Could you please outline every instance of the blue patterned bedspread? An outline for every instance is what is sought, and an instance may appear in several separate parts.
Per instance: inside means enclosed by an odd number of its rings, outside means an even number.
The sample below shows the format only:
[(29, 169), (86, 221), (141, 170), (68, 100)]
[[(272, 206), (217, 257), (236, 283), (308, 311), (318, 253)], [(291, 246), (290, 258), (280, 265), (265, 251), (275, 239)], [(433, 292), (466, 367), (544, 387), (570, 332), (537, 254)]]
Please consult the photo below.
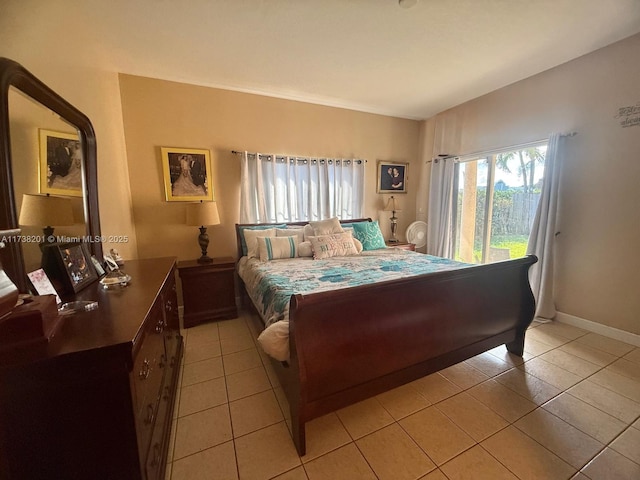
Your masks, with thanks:
[(238, 262), (238, 271), (245, 284), (247, 292), (260, 312), (266, 326), (283, 319), (287, 319), (290, 299), (293, 294), (306, 294), (352, 287), (424, 274), (464, 268), (470, 265), (447, 259), (394, 248), (368, 251), (356, 256), (336, 257), (324, 260), (314, 260), (310, 258), (283, 259), (266, 262), (262, 262), (257, 259), (244, 257)]

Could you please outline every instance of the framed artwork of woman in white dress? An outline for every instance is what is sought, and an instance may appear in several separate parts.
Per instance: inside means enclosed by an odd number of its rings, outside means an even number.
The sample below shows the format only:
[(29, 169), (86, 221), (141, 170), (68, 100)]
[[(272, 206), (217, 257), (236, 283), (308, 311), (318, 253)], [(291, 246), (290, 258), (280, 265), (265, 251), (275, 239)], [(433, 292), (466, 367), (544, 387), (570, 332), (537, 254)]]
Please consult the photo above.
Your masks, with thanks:
[(191, 202), (203, 200), (204, 201), (214, 201), (211, 174), (211, 162), (209, 150), (182, 148), (161, 147), (161, 156), (163, 171), (166, 201), (184, 201)]

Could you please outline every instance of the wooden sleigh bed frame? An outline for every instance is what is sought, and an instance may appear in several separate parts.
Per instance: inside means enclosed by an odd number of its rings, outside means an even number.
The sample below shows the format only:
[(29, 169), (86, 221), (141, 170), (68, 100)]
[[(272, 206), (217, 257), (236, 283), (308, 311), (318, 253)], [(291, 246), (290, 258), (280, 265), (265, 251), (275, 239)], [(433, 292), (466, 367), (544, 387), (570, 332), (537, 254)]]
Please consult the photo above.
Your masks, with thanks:
[[(297, 294), (291, 297), (289, 316), (290, 362), (271, 360), (289, 403), (293, 441), (300, 456), (305, 454), (305, 422), (433, 373), (503, 344), (509, 352), (522, 357), (526, 330), (533, 319), (535, 303), (528, 279), (528, 268), (538, 260), (534, 255), (522, 258), (469, 267), (459, 270), (432, 273), (380, 283), (306, 295)], [(239, 227), (255, 226), (259, 224), (237, 224), (236, 228), (239, 259), (242, 253)], [(239, 278), (247, 305), (253, 306)], [(368, 219), (343, 221), (351, 223)], [(305, 225), (298, 222), (287, 225)]]

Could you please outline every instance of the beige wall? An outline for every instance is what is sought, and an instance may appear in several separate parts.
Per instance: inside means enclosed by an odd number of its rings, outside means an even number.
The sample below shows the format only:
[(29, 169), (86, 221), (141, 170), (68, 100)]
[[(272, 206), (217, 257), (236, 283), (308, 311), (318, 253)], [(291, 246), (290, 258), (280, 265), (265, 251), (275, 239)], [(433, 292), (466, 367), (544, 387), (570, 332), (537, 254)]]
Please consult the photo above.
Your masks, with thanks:
[(231, 150), (242, 150), (299, 155), (366, 159), (365, 215), (381, 221), (383, 231), (388, 237), (388, 213), (380, 212), (388, 195), (377, 195), (375, 182), (377, 159), (409, 162), (408, 195), (395, 195), (401, 206), (398, 232), (402, 238), (407, 226), (415, 217), (418, 171), (419, 122), (249, 94), (120, 74), (120, 86), (131, 191), (140, 257), (175, 255), (182, 259), (195, 259), (201, 254), (197, 242), (198, 228), (184, 225), (185, 207), (183, 203), (165, 201), (160, 154), (161, 146), (211, 149), (214, 192), (222, 225), (209, 227), (210, 245), (208, 253), (214, 256), (235, 256), (236, 249), (234, 225), (239, 219), (240, 161)]
[(578, 132), (576, 136), (568, 139), (567, 157), (564, 161), (559, 217), (559, 231), (555, 280), (557, 307), (560, 312), (640, 335), (640, 302), (638, 273), (640, 269), (640, 224), (638, 213), (640, 202), (640, 125), (623, 128), (615, 117), (620, 107), (640, 105), (640, 34), (442, 113), (422, 124), (422, 137), (433, 136), (433, 142), (421, 149), (425, 160), (436, 154), (467, 154), (547, 138), (551, 132)]

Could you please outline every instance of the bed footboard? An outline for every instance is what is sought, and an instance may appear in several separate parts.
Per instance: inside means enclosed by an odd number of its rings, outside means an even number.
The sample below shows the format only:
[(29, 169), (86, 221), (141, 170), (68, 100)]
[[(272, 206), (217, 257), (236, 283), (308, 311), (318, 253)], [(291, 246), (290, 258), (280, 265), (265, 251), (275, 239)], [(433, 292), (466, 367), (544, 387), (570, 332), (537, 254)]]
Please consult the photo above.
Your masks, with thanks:
[(294, 442), (301, 456), (305, 453), (304, 423), (312, 419), (440, 370), (502, 344), (512, 353), (522, 356), (525, 331), (533, 319), (534, 299), (528, 282), (528, 268), (538, 260), (534, 255), (524, 258), (413, 277), (336, 291), (293, 296), (290, 305), (290, 364), (287, 369), (285, 390), (290, 404)]

